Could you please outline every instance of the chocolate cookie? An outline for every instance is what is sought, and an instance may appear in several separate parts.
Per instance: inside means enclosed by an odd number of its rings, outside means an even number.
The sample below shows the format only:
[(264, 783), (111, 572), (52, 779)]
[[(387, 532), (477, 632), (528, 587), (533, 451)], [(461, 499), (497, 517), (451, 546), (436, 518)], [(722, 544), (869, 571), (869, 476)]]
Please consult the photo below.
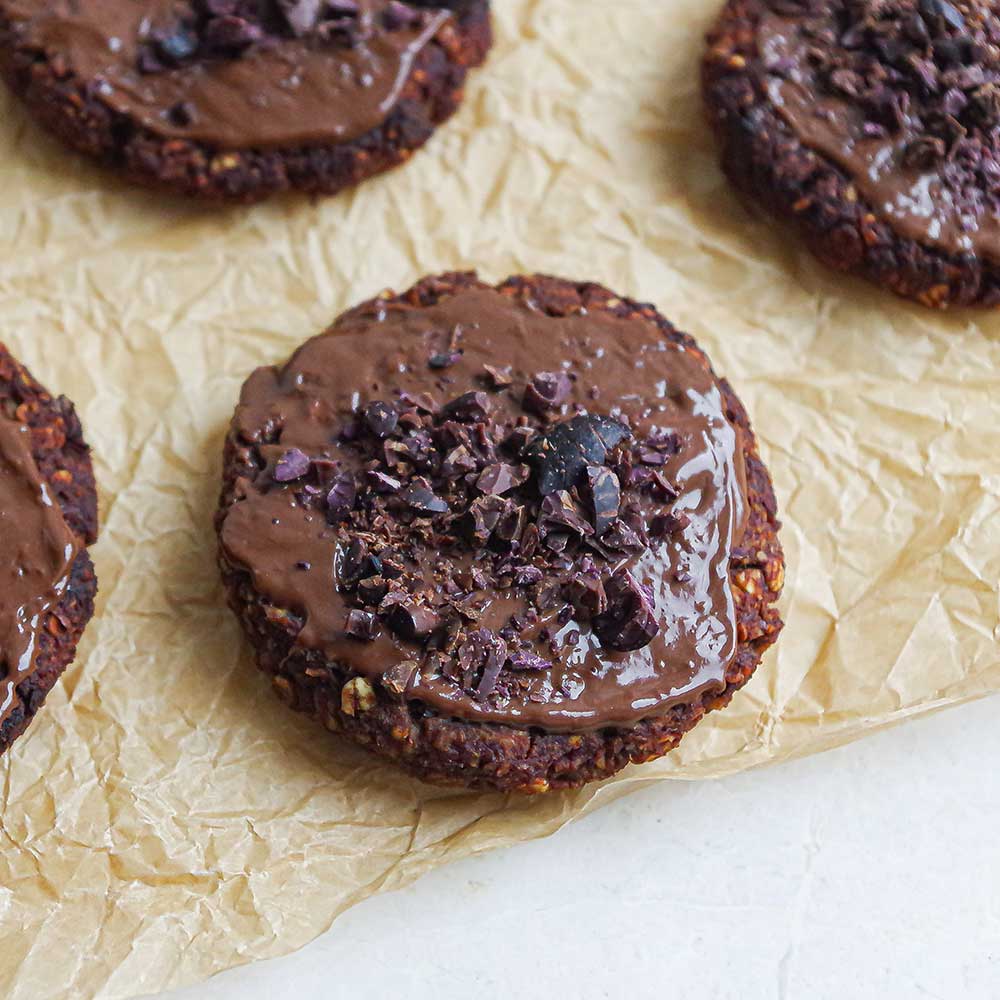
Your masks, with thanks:
[(730, 0), (709, 37), (703, 73), (708, 112), (720, 139), (724, 169), (733, 183), (776, 215), (793, 220), (814, 253), (828, 264), (863, 276), (927, 306), (994, 305), (1000, 302), (1000, 17), (995, 4), (957, 0)]
[(93, 567), (85, 547), (97, 539), (97, 499), (90, 456), (72, 405), (65, 397), (53, 398), (0, 344), (0, 532), (4, 541), (0, 549), (0, 754), (26, 729), (61, 673), (73, 659), (79, 639), (92, 614), (97, 585)]
[(218, 527), (221, 567), (228, 597), (276, 691), (286, 702), (429, 781), (527, 792), (575, 786), (667, 752), (710, 709), (723, 706), (748, 678), (782, 627), (774, 605), (784, 580), (774, 496), (743, 407), (689, 336), (678, 332), (651, 307), (617, 297), (603, 287), (543, 277), (512, 278), (495, 289), (466, 273), (427, 278), (401, 296), (386, 294), (347, 313), (296, 352), (285, 366), (258, 369), (245, 384), (227, 440)]
[(141, 3), (131, 0), (0, 0), (0, 71), (37, 119), (71, 146), (115, 168), (134, 181), (209, 199), (251, 202), (287, 189), (327, 195), (405, 161), (458, 107), (467, 70), (483, 61), (491, 41), (489, 0), (169, 0)]

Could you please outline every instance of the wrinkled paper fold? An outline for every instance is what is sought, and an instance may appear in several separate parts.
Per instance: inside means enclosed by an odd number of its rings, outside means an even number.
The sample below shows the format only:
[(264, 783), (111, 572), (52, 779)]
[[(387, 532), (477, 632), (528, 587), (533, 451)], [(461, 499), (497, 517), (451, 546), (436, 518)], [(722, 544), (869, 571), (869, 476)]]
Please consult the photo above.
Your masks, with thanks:
[[(3, 760), (0, 873), (0, 995), (10, 998), (125, 997), (192, 982), (235, 964), (288, 952), (314, 938), (347, 906), (448, 860), (542, 834), (646, 781), (717, 775), (830, 747), (911, 716), (1000, 688), (998, 609), (1000, 552), (1000, 316), (984, 313), (932, 314), (824, 270), (727, 192), (702, 122), (697, 63), (713, 5), (697, 0), (497, 0), (497, 49), (470, 83), (464, 108), (408, 166), (346, 195), (313, 203), (290, 197), (248, 210), (207, 208), (127, 188), (55, 145), (5, 93), (0, 100), (0, 336), (51, 388), (76, 400), (95, 453), (101, 490), (100, 603), (78, 657), (27, 734)], [(345, 308), (387, 286), (403, 288), (425, 273), (476, 266), (490, 280), (533, 270), (598, 281), (654, 304), (700, 341), (746, 402), (777, 485), (788, 561), (783, 639), (727, 711), (711, 716), (670, 756), (596, 788), (532, 799), (441, 792), (412, 781), (283, 708), (256, 669), (220, 593), (211, 526), (223, 432), (242, 380), (257, 365), (278, 361)]]

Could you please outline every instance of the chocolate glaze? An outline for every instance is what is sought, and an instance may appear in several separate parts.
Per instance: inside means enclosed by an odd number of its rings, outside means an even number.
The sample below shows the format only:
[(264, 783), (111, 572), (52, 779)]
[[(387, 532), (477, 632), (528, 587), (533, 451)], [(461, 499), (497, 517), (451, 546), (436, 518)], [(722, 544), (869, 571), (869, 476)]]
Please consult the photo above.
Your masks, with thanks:
[(15, 688), (35, 670), (38, 634), (44, 623), (46, 614), (58, 603), (68, 584), (69, 572), (78, 550), (78, 542), (64, 520), (61, 510), (40, 473), (31, 454), (30, 431), (25, 425), (0, 417), (0, 536), (4, 540), (0, 550), (0, 665), (6, 674), (0, 682), (0, 722), (9, 715), (15, 705)]
[(758, 36), (759, 51), (765, 67), (781, 66), (781, 75), (767, 73), (765, 88), (772, 103), (803, 144), (819, 152), (844, 169), (873, 210), (904, 237), (957, 254), (976, 254), (1000, 262), (1000, 217), (986, 205), (977, 206), (955, 196), (936, 168), (922, 170), (904, 164), (905, 150), (924, 130), (911, 114), (903, 113), (899, 130), (885, 137), (866, 137), (861, 130), (866, 117), (860, 108), (851, 102), (823, 90), (806, 56), (811, 43), (802, 33), (803, 24), (832, 24), (835, 20), (828, 9), (815, 17), (787, 18), (769, 12), (761, 20)]
[[(392, 0), (359, 0), (362, 38), (352, 46), (322, 42), (314, 36), (268, 39), (269, 44), (256, 44), (237, 57), (205, 60), (151, 74), (139, 71), (140, 48), (153, 31), (168, 29), (192, 11), (190, 2), (174, 0), (6, 0), (5, 9), (21, 41), (59, 59), (84, 81), (93, 81), (95, 93), (110, 106), (158, 135), (195, 140), (224, 149), (267, 148), (344, 142), (359, 137), (383, 122), (396, 104), (418, 54), (452, 17), (447, 8), (427, 9), (420, 24), (387, 30), (377, 25)], [(186, 104), (192, 111), (190, 124), (177, 124), (170, 109)]]
[[(567, 406), (627, 418), (637, 437), (661, 427), (679, 433), (680, 449), (663, 470), (681, 491), (673, 508), (691, 516), (683, 531), (636, 556), (603, 566), (605, 574), (624, 564), (653, 591), (661, 631), (648, 646), (624, 654), (603, 649), (587, 623), (541, 621), (563, 636), (577, 628), (580, 633), (548, 670), (531, 674), (529, 686), (516, 698), (494, 695), (479, 701), (425, 665), (411, 676), (405, 694), (445, 714), (469, 720), (536, 726), (556, 732), (632, 724), (706, 691), (720, 689), (737, 646), (729, 577), (730, 551), (742, 535), (747, 510), (742, 441), (724, 413), (719, 385), (700, 358), (667, 339), (652, 322), (617, 319), (605, 313), (552, 318), (522, 302), (480, 285), (426, 308), (378, 304), (349, 312), (326, 333), (304, 344), (283, 368), (260, 368), (246, 381), (231, 429), (234, 444), (258, 446), (260, 455), (293, 447), (351, 465), (356, 459), (336, 441), (338, 433), (368, 401), (393, 398), (394, 392), (429, 393), (441, 403), (482, 385), (483, 365), (510, 365), (511, 389), (490, 394), (494, 419), (512, 423), (524, 413), (519, 404), (525, 384), (536, 372), (565, 370), (575, 376)], [(346, 637), (344, 627), (349, 604), (337, 590), (334, 534), (323, 514), (298, 505), (293, 484), (282, 486), (263, 472), (252, 482), (242, 480), (221, 524), (222, 552), (232, 566), (249, 571), (255, 590), (267, 600), (306, 618), (295, 642), (374, 680), (402, 661), (420, 658), (421, 648), (385, 630), (371, 643)], [(497, 630), (526, 605), (523, 596), (515, 588), (490, 594), (492, 601), (480, 624)], [(419, 569), (430, 582), (443, 560), (466, 566), (474, 556), (467, 547), (453, 552), (423, 551)], [(462, 356), (444, 372), (430, 369), (427, 358), (441, 350), (458, 327)], [(538, 654), (551, 659), (552, 653), (538, 641)]]

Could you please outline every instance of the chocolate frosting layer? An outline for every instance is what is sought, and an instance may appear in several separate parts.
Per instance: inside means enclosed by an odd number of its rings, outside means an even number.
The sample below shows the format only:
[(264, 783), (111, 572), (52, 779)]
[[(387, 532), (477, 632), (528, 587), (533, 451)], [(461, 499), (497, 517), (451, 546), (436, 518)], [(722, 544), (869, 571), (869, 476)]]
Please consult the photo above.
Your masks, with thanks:
[(782, 118), (802, 142), (843, 168), (874, 212), (903, 236), (953, 254), (975, 254), (1000, 262), (1000, 88), (1000, 50), (996, 45), (1000, 23), (991, 6), (960, 1), (954, 4), (897, 0), (877, 5), (850, 4), (842, 0), (822, 0), (804, 5), (801, 16), (787, 17), (787, 3), (779, 13), (765, 13), (758, 28), (758, 46), (764, 74), (763, 87)]
[(252, 44), (202, 55), (183, 55), (172, 65), (148, 64), (165, 51), (183, 53), (194, 44), (198, 10), (189, 0), (5, 0), (4, 9), (19, 37), (89, 82), (107, 105), (161, 136), (195, 140), (226, 150), (339, 143), (357, 138), (384, 122), (398, 101), (418, 54), (452, 18), (447, 7), (413, 8), (401, 24), (392, 0), (351, 0), (346, 9), (357, 8), (342, 32), (292, 31), (289, 26), (274, 34), (267, 30)]
[(0, 684), (0, 722), (9, 715), (15, 705), (15, 689), (35, 668), (39, 630), (44, 627), (46, 614), (57, 605), (68, 585), (70, 569), (78, 551), (78, 542), (64, 520), (61, 510), (40, 473), (31, 454), (30, 431), (26, 425), (0, 417), (0, 538), (4, 539), (0, 551), (0, 664), (5, 672)]
[[(654, 323), (600, 313), (553, 317), (496, 290), (477, 285), (429, 307), (376, 303), (347, 313), (328, 332), (305, 343), (283, 368), (260, 368), (245, 383), (231, 430), (231, 444), (250, 453), (260, 472), (236, 484), (236, 499), (224, 513), (219, 534), (225, 562), (250, 574), (255, 589), (266, 601), (305, 619), (295, 642), (448, 716), (566, 731), (632, 724), (713, 689), (721, 691), (737, 642), (729, 573), (730, 551), (742, 535), (747, 509), (742, 439), (725, 415), (720, 386), (700, 356), (671, 341)], [(303, 474), (306, 458), (360, 484), (356, 510), (383, 483), (355, 448), (360, 413), (381, 433), (394, 424), (375, 403), (404, 404), (415, 398), (428, 408), (446, 404), (444, 414), (462, 418), (462, 408), (486, 407), (489, 425), (546, 435), (583, 415), (604, 433), (627, 426), (632, 447), (648, 440), (673, 442), (662, 457), (638, 450), (677, 495), (665, 508), (663, 496), (621, 486), (647, 522), (669, 509), (673, 531), (628, 551), (537, 557), (539, 582), (496, 586), (496, 573), (456, 596), (454, 583), (493, 558), (485, 547), (458, 535), (441, 545), (426, 543), (428, 517), (444, 524), (459, 511), (416, 517), (405, 560), (409, 574), (427, 584), (421, 606), (442, 624), (465, 595), (478, 604), (478, 618), (467, 628), (487, 637), (486, 648), (474, 636), (441, 655), (439, 641), (404, 637), (407, 629), (375, 627), (373, 639), (348, 634), (347, 621), (359, 607), (355, 593), (344, 591), (346, 548), (354, 537), (364, 537), (370, 554), (381, 548), (378, 529), (352, 534), (351, 524), (315, 505)], [(533, 600), (528, 595), (569, 580), (590, 559), (611, 593), (626, 569), (652, 604), (655, 635), (639, 648), (607, 648), (598, 625), (562, 600)], [(541, 480), (520, 481), (526, 467), (514, 463), (497, 489), (529, 506)], [(471, 690), (448, 666), (474, 654), (494, 675)], [(513, 617), (522, 647), (518, 663), (489, 664), (499, 634), (510, 636)], [(529, 382), (555, 397), (543, 404)], [(565, 377), (560, 381), (536, 377), (539, 371)], [(405, 619), (411, 635), (421, 622)]]

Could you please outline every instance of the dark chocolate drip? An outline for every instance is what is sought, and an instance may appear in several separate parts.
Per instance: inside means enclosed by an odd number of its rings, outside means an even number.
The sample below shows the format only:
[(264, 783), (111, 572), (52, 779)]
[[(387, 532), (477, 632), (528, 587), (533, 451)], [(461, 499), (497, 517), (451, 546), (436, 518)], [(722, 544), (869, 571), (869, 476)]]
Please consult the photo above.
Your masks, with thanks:
[(59, 601), (68, 585), (69, 571), (78, 550), (78, 542), (66, 524), (59, 506), (33, 460), (30, 447), (30, 431), (25, 425), (0, 417), (0, 593), (0, 667), (4, 671), (0, 686), (0, 722), (9, 715), (15, 704), (15, 688), (35, 670), (39, 630), (45, 626), (46, 616)]
[[(801, 17), (768, 12), (762, 19), (757, 34), (764, 86), (776, 110), (801, 141), (842, 168), (877, 215), (903, 236), (953, 254), (975, 254), (1000, 262), (1000, 59), (992, 39), (1000, 30), (1000, 21), (988, 6), (960, 2), (943, 5), (947, 18), (931, 3), (893, 0), (893, 5), (851, 5), (839, 0), (804, 5)], [(993, 53), (978, 67), (967, 62), (979, 50)], [(848, 17), (845, 10), (869, 12)]]
[[(617, 319), (604, 313), (553, 318), (494, 290), (475, 287), (427, 308), (382, 304), (346, 315), (329, 332), (306, 343), (283, 369), (261, 368), (245, 384), (232, 428), (233, 442), (250, 450), (264, 466), (254, 480), (242, 482), (222, 524), (221, 539), (226, 561), (251, 573), (256, 591), (276, 607), (305, 618), (296, 642), (375, 680), (408, 660), (419, 665), (404, 677), (405, 697), (419, 700), (442, 713), (471, 720), (538, 726), (555, 732), (631, 724), (708, 690), (721, 690), (737, 641), (729, 573), (730, 551), (742, 535), (746, 510), (742, 441), (725, 415), (721, 388), (700, 357), (671, 342), (651, 321)], [(635, 551), (596, 561), (605, 580), (625, 569), (652, 597), (656, 634), (641, 647), (618, 652), (600, 640), (596, 623), (566, 614), (566, 601), (552, 602), (519, 637), (548, 668), (529, 660), (513, 681), (478, 696), (441, 670), (442, 660), (396, 628), (376, 627), (377, 636), (367, 641), (347, 635), (346, 622), (357, 601), (339, 588), (344, 530), (302, 496), (303, 455), (338, 462), (338, 474), (362, 476), (356, 451), (339, 437), (373, 401), (396, 400), (400, 389), (415, 397), (424, 392), (442, 404), (467, 392), (485, 392), (493, 421), (508, 427), (528, 424), (541, 432), (581, 412), (615, 421), (615, 425), (592, 421), (614, 445), (613, 427), (621, 420), (631, 429), (630, 442), (676, 434), (675, 445), (656, 472), (675, 486), (672, 531)], [(409, 568), (441, 597), (441, 580), (462, 576), (484, 556), (467, 541), (443, 550), (418, 546)], [(515, 584), (476, 592), (483, 607), (474, 628), (496, 636), (514, 616), (528, 617), (527, 588)], [(525, 418), (525, 407), (544, 409), (526, 387), (538, 371), (569, 374), (562, 387), (537, 379), (541, 394), (565, 395), (560, 418)], [(502, 366), (510, 388), (486, 390), (488, 366)], [(380, 432), (393, 423), (376, 409), (369, 411)], [(639, 501), (651, 519), (663, 502), (648, 498)], [(554, 580), (558, 575), (551, 562), (544, 572)], [(507, 495), (534, 488), (525, 482)]]
[(409, 78), (416, 56), (452, 17), (447, 8), (411, 7), (413, 18), (392, 20), (395, 0), (358, 0), (354, 27), (343, 35), (321, 36), (317, 33), (269, 35), (230, 54), (180, 58), (176, 66), (163, 65), (150, 72), (148, 52), (161, 52), (171, 32), (192, 19), (192, 4), (183, 0), (9, 0), (4, 6), (19, 38), (78, 74), (111, 109), (128, 115), (158, 135), (199, 141), (226, 150), (337, 143), (355, 139), (386, 121)]

